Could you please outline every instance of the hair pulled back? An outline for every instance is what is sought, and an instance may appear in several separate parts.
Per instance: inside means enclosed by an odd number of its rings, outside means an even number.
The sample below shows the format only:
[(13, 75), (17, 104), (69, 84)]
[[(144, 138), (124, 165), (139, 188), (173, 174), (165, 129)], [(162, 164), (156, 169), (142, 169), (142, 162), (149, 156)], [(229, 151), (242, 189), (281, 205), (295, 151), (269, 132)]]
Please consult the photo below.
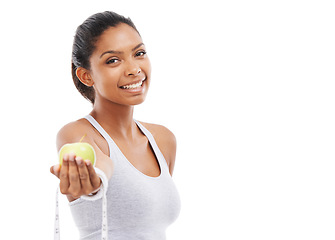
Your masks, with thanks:
[(93, 104), (95, 99), (95, 92), (93, 86), (91, 87), (87, 86), (80, 81), (76, 75), (76, 71), (78, 67), (82, 67), (89, 70), (90, 68), (90, 58), (96, 47), (95, 44), (104, 31), (111, 27), (115, 27), (119, 24), (124, 23), (132, 27), (138, 32), (134, 24), (131, 19), (110, 11), (104, 11), (106, 12), (98, 13), (93, 15), (87, 19), (77, 28), (76, 33), (74, 39), (72, 51), (72, 75), (73, 81), (76, 87), (81, 94)]

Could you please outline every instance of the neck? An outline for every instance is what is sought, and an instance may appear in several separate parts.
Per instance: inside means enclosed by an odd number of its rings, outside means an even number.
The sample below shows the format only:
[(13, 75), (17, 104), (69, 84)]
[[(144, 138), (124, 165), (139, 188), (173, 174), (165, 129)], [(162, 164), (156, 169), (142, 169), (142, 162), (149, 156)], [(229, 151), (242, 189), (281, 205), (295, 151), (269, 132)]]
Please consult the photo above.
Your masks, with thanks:
[(138, 130), (136, 124), (133, 119), (134, 106), (122, 105), (110, 102), (108, 103), (103, 103), (97, 99), (90, 114), (99, 122), (99, 124), (103, 127), (107, 133), (116, 138), (121, 139), (126, 139), (128, 140), (134, 138), (135, 134)]

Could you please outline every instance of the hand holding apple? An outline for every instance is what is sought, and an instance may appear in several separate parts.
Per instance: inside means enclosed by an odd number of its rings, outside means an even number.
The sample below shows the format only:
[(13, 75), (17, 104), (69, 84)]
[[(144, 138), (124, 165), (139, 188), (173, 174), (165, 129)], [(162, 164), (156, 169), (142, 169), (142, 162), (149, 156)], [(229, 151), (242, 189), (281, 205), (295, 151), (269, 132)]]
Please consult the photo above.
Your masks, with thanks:
[(99, 188), (101, 184), (101, 180), (95, 171), (94, 166), (96, 161), (95, 152), (92, 146), (87, 143), (81, 142), (84, 137), (80, 141), (76, 143), (66, 144), (60, 149), (59, 154), (59, 164), (51, 167), (50, 171), (56, 176), (60, 179), (60, 191), (68, 197), (69, 201), (71, 201), (83, 195), (87, 195), (95, 191)]

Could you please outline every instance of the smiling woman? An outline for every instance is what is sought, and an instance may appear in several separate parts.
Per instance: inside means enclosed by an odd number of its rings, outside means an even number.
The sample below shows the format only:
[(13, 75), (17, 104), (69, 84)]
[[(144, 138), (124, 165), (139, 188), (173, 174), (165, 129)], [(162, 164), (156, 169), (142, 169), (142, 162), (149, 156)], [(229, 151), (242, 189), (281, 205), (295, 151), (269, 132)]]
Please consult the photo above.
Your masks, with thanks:
[(165, 230), (178, 216), (180, 209), (180, 199), (176, 188), (171, 178), (174, 167), (176, 150), (176, 141), (174, 135), (165, 127), (158, 125), (139, 122), (133, 119), (134, 106), (144, 102), (151, 80), (151, 68), (144, 44), (140, 35), (131, 20), (112, 12), (104, 12), (93, 15), (78, 27), (74, 41), (72, 59), (72, 74), (75, 85), (82, 95), (93, 104), (93, 109), (88, 116), (68, 124), (59, 131), (57, 138), (57, 148), (60, 149), (64, 144), (76, 142), (84, 136), (84, 141), (92, 145), (96, 154), (96, 169), (90, 162), (73, 154), (64, 154), (62, 166), (58, 165), (51, 167), (51, 172), (60, 179), (60, 191), (68, 197), (73, 216), (80, 233), (81, 239), (139, 239), (156, 240), (165, 239)]

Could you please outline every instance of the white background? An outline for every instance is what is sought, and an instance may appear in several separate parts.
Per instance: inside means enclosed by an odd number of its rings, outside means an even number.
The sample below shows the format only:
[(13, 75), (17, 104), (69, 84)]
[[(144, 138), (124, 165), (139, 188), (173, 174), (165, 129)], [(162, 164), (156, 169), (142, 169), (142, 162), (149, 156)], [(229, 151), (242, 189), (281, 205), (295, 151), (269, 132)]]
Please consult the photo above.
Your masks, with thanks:
[[(76, 90), (71, 80), (70, 65), (72, 42), (76, 27), (92, 14), (102, 11), (111, 10), (132, 18), (140, 32), (147, 47), (153, 69), (153, 80), (146, 102), (136, 108), (135, 119), (162, 124), (175, 133), (178, 141), (178, 149), (174, 177), (182, 198), (182, 210), (179, 218), (168, 230), (168, 239), (272, 240), (279, 239), (335, 239), (335, 209), (334, 176), (335, 113), (335, 68), (335, 9), (331, 1), (300, 1), (296, 0), (268, 1), (212, 1), (82, 1), (21, 1), (2, 2), (0, 7), (1, 41), (0, 47), (1, 105), (1, 201), (0, 214), (1, 224), (0, 239), (53, 239), (53, 233), (55, 194), (58, 179), (49, 173), (49, 167), (57, 162), (55, 139), (57, 132), (64, 124), (82, 117), (90, 112), (91, 106)], [(61, 195), (61, 239), (77, 239), (78, 234), (71, 217), (65, 197)]]

